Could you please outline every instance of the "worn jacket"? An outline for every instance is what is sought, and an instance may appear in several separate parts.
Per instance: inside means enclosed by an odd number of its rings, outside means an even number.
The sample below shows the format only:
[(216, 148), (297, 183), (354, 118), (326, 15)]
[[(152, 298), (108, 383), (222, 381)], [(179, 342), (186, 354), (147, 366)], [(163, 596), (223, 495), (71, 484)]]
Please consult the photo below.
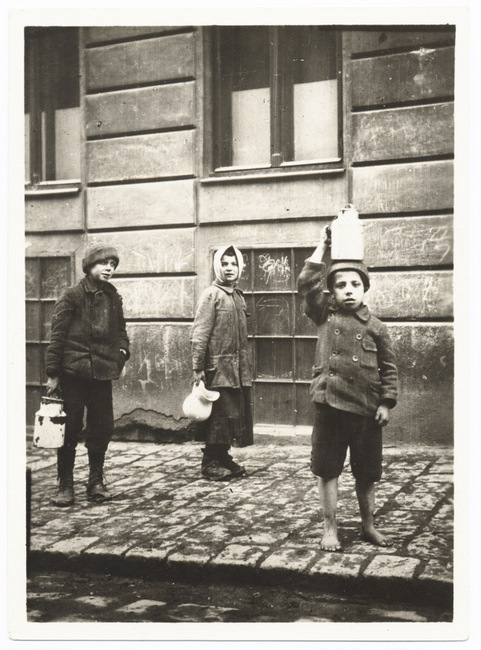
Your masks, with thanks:
[(221, 388), (223, 387), (238, 388), (252, 385), (252, 373), (247, 341), (247, 318), (245, 301), (242, 292), (238, 289), (215, 282), (201, 294), (191, 334), (193, 370), (203, 370), (212, 377), (208, 382), (211, 387)]
[(324, 265), (307, 261), (298, 279), (298, 290), (303, 299), (305, 313), (318, 326), (318, 336), (311, 388), (311, 398), (313, 402), (324, 403), (338, 409), (366, 416), (374, 415), (382, 402), (393, 408), (397, 400), (397, 370), (394, 353), (387, 326), (371, 314), (367, 306), (363, 305), (355, 312), (349, 312), (338, 307), (333, 298), (324, 288)]
[[(127, 336), (121, 298), (114, 286), (106, 281), (99, 290), (87, 275), (78, 284), (67, 289), (55, 304), (52, 318), (51, 339), (47, 352), (46, 374), (51, 378), (65, 373), (88, 379), (109, 380), (118, 378), (129, 355), (129, 341)], [(121, 353), (122, 348), (127, 354)]]

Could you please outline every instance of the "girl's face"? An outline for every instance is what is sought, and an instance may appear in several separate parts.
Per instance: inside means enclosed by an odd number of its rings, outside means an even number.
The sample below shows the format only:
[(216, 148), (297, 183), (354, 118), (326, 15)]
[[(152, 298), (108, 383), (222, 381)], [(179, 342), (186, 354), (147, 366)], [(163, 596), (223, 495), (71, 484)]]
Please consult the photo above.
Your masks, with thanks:
[(334, 274), (333, 291), (333, 295), (338, 306), (349, 311), (354, 311), (360, 307), (363, 301), (364, 293), (364, 286), (360, 275), (355, 271), (339, 271)]
[(226, 283), (230, 285), (236, 282), (238, 278), (239, 274), (239, 270), (238, 266), (237, 259), (234, 255), (230, 255), (224, 254), (221, 259), (221, 265), (224, 277)]

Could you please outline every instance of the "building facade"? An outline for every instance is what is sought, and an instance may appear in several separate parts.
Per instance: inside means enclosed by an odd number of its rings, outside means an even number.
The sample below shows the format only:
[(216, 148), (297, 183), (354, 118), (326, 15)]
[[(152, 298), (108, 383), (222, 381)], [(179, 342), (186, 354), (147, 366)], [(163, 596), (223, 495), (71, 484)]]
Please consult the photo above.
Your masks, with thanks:
[(190, 427), (181, 406), (191, 387), (190, 330), (199, 293), (212, 281), (211, 260), (216, 247), (232, 243), (242, 250), (246, 264), (242, 282), (250, 314), (249, 337), (254, 363), (254, 414), (257, 430), (301, 431), (313, 421), (308, 390), (317, 332), (303, 314), (296, 290), (296, 276), (318, 240), (320, 231), (348, 203), (354, 204), (365, 224), (365, 260), (373, 278), (366, 299), (373, 312), (388, 323), (398, 358), (401, 397), (385, 436), (387, 443), (451, 445), (453, 432), (453, 244), (454, 72), (455, 30), (449, 26), (355, 28), (351, 26), (259, 26), (31, 28), (25, 29), (25, 161), (27, 424), (31, 424), (45, 380), (45, 356), (53, 303), (61, 290), (81, 278), (81, 259), (87, 243), (95, 239), (106, 240), (119, 249), (120, 263), (114, 281), (123, 298), (133, 354), (113, 392), (117, 435), (176, 435)]

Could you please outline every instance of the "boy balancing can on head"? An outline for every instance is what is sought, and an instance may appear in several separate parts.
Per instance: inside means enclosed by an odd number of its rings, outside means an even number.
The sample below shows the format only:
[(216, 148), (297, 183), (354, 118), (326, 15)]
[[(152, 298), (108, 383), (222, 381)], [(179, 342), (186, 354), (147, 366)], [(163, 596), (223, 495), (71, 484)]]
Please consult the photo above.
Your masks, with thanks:
[(320, 242), (311, 257), (307, 259), (297, 282), (306, 315), (318, 326), (318, 337), (310, 392), (315, 408), (315, 417), (312, 436), (311, 470), (317, 478), (324, 525), (321, 548), (328, 551), (341, 550), (336, 521), (338, 482), (349, 447), (351, 469), (354, 476), (361, 518), (361, 535), (364, 540), (382, 546), (389, 546), (391, 541), (374, 527), (374, 509), (375, 483), (380, 480), (382, 471), (382, 427), (388, 423), (391, 409), (395, 406), (397, 398), (397, 369), (392, 345), (386, 325), (370, 313), (369, 309), (364, 303), (364, 295), (370, 286), (368, 270), (361, 260), (334, 260), (328, 268), (325, 281), (325, 257), (330, 245), (328, 227), (322, 230)]

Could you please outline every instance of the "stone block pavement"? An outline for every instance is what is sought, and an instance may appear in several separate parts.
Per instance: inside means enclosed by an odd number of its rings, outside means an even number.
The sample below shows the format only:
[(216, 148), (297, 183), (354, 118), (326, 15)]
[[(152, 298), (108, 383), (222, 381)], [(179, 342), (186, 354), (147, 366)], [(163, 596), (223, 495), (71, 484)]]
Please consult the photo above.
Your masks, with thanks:
[(324, 552), (320, 547), (322, 528), (316, 482), (309, 469), (309, 445), (281, 445), (265, 444), (232, 451), (234, 458), (244, 464), (249, 475), (226, 482), (210, 482), (200, 476), (200, 447), (198, 443), (165, 444), (112, 441), (106, 459), (106, 481), (115, 498), (108, 504), (92, 504), (86, 500), (87, 458), (84, 445), (78, 447), (75, 475), (76, 498), (73, 506), (59, 509), (48, 502), (56, 489), (56, 451), (28, 448), (28, 465), (31, 469), (31, 514), (29, 566), (37, 567), (202, 580), (242, 581), (344, 591), (354, 589), (358, 593), (373, 593), (391, 598), (429, 599), (445, 603), (452, 601), (453, 569), (453, 451), (445, 448), (400, 449), (387, 447), (384, 452), (384, 474), (376, 493), (376, 527), (393, 538), (393, 547), (380, 548), (360, 540), (358, 507), (351, 473), (347, 467), (340, 479), (338, 517), (342, 552)]

